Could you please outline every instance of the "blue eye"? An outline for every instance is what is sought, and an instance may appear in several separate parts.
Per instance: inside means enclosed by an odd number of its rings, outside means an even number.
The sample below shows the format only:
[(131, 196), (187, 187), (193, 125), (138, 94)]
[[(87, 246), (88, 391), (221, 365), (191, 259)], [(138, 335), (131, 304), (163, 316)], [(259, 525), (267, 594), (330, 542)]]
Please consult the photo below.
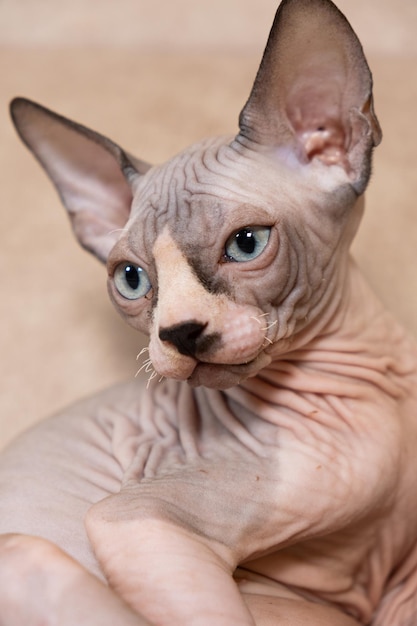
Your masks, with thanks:
[(258, 257), (265, 249), (269, 240), (271, 228), (262, 226), (258, 227), (247, 227), (238, 231), (231, 236), (226, 243), (225, 250), (225, 256), (229, 261), (244, 262), (252, 260)]
[(117, 291), (125, 298), (132, 300), (136, 300), (145, 296), (151, 290), (151, 284), (148, 275), (144, 269), (132, 263), (125, 262), (118, 265), (114, 273), (114, 281)]

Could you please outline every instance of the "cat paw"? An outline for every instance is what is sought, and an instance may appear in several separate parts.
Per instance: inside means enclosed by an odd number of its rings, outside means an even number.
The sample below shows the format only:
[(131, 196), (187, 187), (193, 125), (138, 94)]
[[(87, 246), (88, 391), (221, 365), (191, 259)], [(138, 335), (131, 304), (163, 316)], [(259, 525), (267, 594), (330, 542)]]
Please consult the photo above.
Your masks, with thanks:
[(142, 619), (127, 607), (115, 593), (54, 544), (42, 538), (15, 534), (0, 535), (0, 626), (73, 626), (77, 624), (84, 626), (112, 626), (116, 623), (120, 626), (149, 626), (149, 623)]

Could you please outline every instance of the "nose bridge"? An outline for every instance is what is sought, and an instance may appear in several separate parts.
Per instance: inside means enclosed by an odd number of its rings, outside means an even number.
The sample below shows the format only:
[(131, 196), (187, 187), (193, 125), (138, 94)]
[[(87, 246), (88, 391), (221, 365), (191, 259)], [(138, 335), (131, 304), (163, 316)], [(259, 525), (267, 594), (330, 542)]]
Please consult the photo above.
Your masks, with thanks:
[(154, 316), (158, 329), (169, 329), (187, 323), (201, 324), (206, 326), (208, 322), (207, 318), (211, 307), (210, 300), (214, 297), (207, 291), (196, 277), (185, 256), (171, 236), (168, 230), (164, 230), (155, 242), (153, 250), (158, 279), (158, 299)]

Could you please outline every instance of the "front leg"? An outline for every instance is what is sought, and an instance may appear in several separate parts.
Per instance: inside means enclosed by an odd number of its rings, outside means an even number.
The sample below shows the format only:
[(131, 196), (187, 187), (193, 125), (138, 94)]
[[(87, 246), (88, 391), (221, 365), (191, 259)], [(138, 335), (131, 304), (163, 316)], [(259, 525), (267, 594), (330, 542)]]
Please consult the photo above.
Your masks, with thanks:
[(94, 506), (87, 517), (87, 526), (99, 560), (109, 580), (110, 584), (127, 603), (157, 626), (255, 626), (359, 626), (359, 622), (336, 608), (308, 600), (283, 586), (273, 589), (239, 578), (233, 579), (234, 559), (230, 551), (223, 545), (209, 540), (187, 527), (187, 523), (179, 519), (168, 521), (159, 513), (159, 517), (150, 516), (153, 506), (147, 507), (145, 502), (140, 515), (131, 516), (135, 507), (133, 494), (121, 494)]
[(0, 535), (0, 626), (76, 626), (151, 626), (148, 622), (137, 614), (113, 591), (52, 543), (40, 538), (21, 535)]
[[(263, 624), (263, 617), (256, 613), (253, 595), (235, 582), (233, 575), (238, 565), (250, 566), (257, 559), (256, 572), (264, 555), (278, 555), (288, 546), (308, 543), (318, 537), (331, 536), (318, 565), (307, 563), (307, 572), (315, 571), (307, 598), (317, 600), (309, 614), (313, 615), (324, 601), (330, 624), (351, 624), (356, 622), (343, 612), (347, 580), (351, 580), (353, 595), (347, 603), (365, 624), (369, 619), (365, 611), (372, 612), (372, 599), (356, 597), (355, 571), (359, 570), (369, 550), (369, 538), (376, 537), (382, 524), (389, 522), (396, 468), (385, 468), (386, 450), (400, 448), (395, 440), (396, 432), (392, 427), (370, 430), (366, 414), (366, 428), (353, 429), (334, 417), (311, 420), (277, 409), (274, 416), (276, 422), (256, 421), (242, 409), (240, 419), (231, 414), (230, 407), (219, 392), (198, 391), (194, 397), (186, 387), (178, 388), (170, 383), (170, 394), (164, 384), (154, 396), (158, 429), (169, 443), (168, 447), (141, 448), (127, 473), (120, 493), (109, 497), (91, 507), (86, 519), (87, 531), (98, 560), (110, 583), (129, 604), (157, 625), (199, 626), (211, 622), (219, 626)], [(301, 594), (295, 600), (296, 612), (284, 611), (291, 625), (299, 624), (307, 601)], [(305, 575), (303, 568), (289, 583), (280, 569), (275, 580), (283, 586), (304, 587)], [(284, 592), (283, 597), (273, 595), (276, 618), (281, 620), (283, 602), (288, 600)], [(338, 564), (342, 558), (342, 572), (339, 579), (327, 566), (332, 560)], [(178, 420), (172, 421), (169, 398), (176, 403)], [(316, 623), (327, 624), (322, 614)], [(308, 559), (312, 552), (305, 551), (303, 558)], [(263, 595), (272, 597), (266, 589)], [(162, 591), (163, 603), (157, 591)]]
[(162, 476), (135, 482), (131, 478), (118, 495), (111, 496), (92, 507), (86, 517), (87, 532), (101, 566), (110, 584), (132, 607), (158, 626), (204, 626), (208, 623), (218, 626), (259, 626), (280, 625), (354, 626), (357, 622), (336, 608), (310, 602), (296, 593), (290, 600), (284, 585), (278, 594), (267, 587), (253, 591), (252, 585), (234, 579), (234, 573), (239, 563), (275, 548), (279, 535), (286, 536), (297, 527), (305, 532), (309, 522), (306, 514), (301, 518), (287, 506), (276, 507), (272, 494), (280, 492), (271, 477), (267, 478), (269, 459), (249, 462), (247, 452), (240, 466), (236, 461), (200, 462), (181, 470), (173, 469)]
[(125, 493), (110, 498), (92, 508), (87, 517), (87, 529), (96, 551), (96, 555), (112, 587), (133, 607), (158, 626), (205, 626), (209, 623), (218, 626), (255, 626), (254, 621), (249, 610), (243, 601), (237, 585), (232, 576), (234, 568), (227, 550), (219, 544), (215, 545), (196, 533), (179, 519), (174, 521), (151, 512), (154, 507), (143, 502), (142, 514), (132, 516), (134, 505), (134, 495)]

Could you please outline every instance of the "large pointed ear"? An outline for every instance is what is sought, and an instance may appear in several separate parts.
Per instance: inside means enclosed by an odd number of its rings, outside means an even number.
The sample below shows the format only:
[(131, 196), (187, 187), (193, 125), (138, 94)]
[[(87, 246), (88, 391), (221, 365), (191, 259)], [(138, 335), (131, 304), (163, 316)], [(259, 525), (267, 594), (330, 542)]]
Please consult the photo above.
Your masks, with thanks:
[(75, 234), (83, 247), (94, 253), (101, 261), (105, 261), (111, 249), (116, 242), (129, 217), (132, 199), (132, 186), (137, 177), (146, 171), (150, 166), (128, 155), (118, 146), (108, 139), (37, 104), (22, 98), (15, 98), (11, 104), (11, 115), (18, 133), (23, 141), (34, 154), (53, 182), (70, 216)]
[(381, 131), (373, 110), (372, 93), (372, 77), (359, 41), (345, 17), (330, 0), (283, 0), (277, 12), (258, 73), (248, 101), (240, 115), (240, 133), (237, 140), (248, 140), (264, 146), (281, 147), (293, 151), (301, 162), (307, 163), (316, 157), (328, 165), (338, 164), (345, 169), (357, 193), (362, 193), (369, 179), (372, 148), (381, 141)]

